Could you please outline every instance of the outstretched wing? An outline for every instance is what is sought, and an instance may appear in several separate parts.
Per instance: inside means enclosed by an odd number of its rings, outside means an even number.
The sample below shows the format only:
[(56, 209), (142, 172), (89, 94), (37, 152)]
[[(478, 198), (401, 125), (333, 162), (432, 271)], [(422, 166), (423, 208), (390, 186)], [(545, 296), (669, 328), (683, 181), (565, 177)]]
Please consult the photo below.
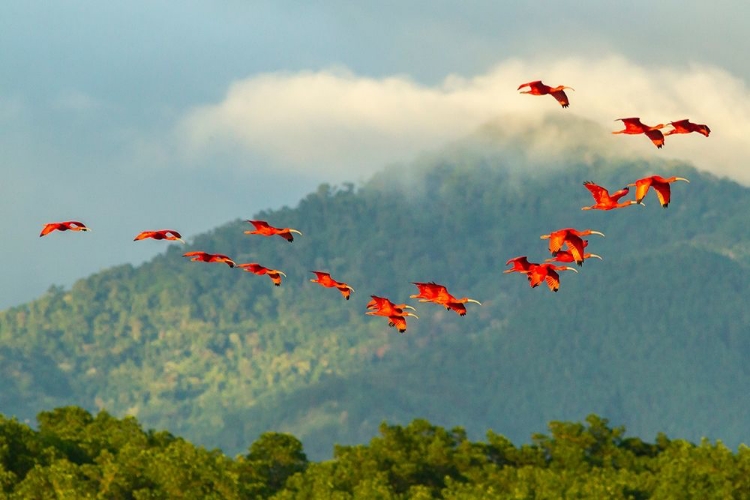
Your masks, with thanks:
[(652, 186), (656, 192), (662, 207), (666, 208), (669, 205), (671, 197), (671, 191), (669, 183), (660, 183), (653, 182)]
[(626, 187), (622, 189), (621, 189), (610, 195), (609, 195), (611, 200), (616, 203), (623, 197), (629, 193), (629, 189), (630, 188)]
[(523, 84), (519, 86), (517, 90), (521, 90), (524, 87), (528, 86), (532, 88), (538, 88), (542, 86), (543, 85), (541, 80), (537, 80), (539, 81), (534, 81), (526, 83)]
[(660, 130), (657, 129), (653, 130), (649, 130), (645, 131), (645, 133), (657, 148), (661, 149), (663, 147), (665, 142), (663, 133)]
[(566, 94), (563, 90), (561, 90), (557, 91), (551, 92), (551, 94), (560, 104), (563, 108), (567, 108), (569, 106), (569, 102), (568, 98)]
[(632, 117), (630, 118), (620, 118), (614, 121), (622, 121), (625, 127), (625, 131), (632, 133), (643, 133), (645, 126), (638, 117)]
[(608, 191), (604, 188), (590, 181), (585, 181), (583, 184), (591, 193), (593, 197), (597, 204), (599, 204), (609, 199), (610, 197)]
[(266, 229), (270, 229), (271, 227), (266, 221), (258, 220), (249, 220), (248, 222), (252, 224), (257, 230)]
[(57, 223), (47, 223), (43, 228), (39, 236), (41, 237), (46, 235), (59, 228), (59, 224)]

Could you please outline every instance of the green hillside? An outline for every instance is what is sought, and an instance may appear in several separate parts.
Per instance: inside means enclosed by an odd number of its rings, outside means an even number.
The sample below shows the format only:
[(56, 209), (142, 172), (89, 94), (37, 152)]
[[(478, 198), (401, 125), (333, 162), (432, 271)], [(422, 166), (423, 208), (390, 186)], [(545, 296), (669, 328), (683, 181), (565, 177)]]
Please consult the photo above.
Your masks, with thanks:
[[(746, 417), (750, 413), (749, 374), (745, 359), (750, 353), (750, 312), (746, 306), (750, 280), (750, 190), (675, 163), (603, 157), (589, 150), (568, 152), (553, 160), (530, 160), (511, 148), (462, 145), (425, 158), (408, 168), (388, 168), (362, 186), (321, 187), (296, 205), (256, 215), (272, 224), (297, 228), (305, 234), (290, 244), (281, 239), (243, 235), (249, 224), (236, 220), (139, 266), (119, 266), (77, 282), (69, 291), (54, 287), (35, 302), (0, 313), (0, 372), (6, 385), (0, 396), (0, 411), (30, 420), (41, 409), (71, 404), (135, 416), (147, 426), (163, 428), (235, 454), (266, 430), (286, 431), (300, 436), (310, 457), (330, 457), (332, 442), (351, 444), (369, 440), (383, 420), (404, 424), (418, 416), (445, 426), (462, 425), (475, 437), (495, 427), (514, 440), (524, 440), (551, 419), (579, 420), (594, 411), (642, 436), (662, 431), (697, 441), (704, 435), (733, 446), (748, 439)], [(524, 254), (537, 261), (546, 257), (546, 244), (538, 236), (563, 227), (591, 228), (604, 232), (607, 238), (592, 237), (589, 248), (605, 260), (586, 262), (579, 274), (563, 273), (560, 293), (530, 288), (520, 274), (503, 275), (506, 259)], [(462, 318), (433, 304), (416, 304), (420, 320), (411, 320), (404, 336), (387, 327), (386, 320), (363, 315), (370, 294), (385, 295), (400, 303), (416, 290), (411, 281), (433, 281), (446, 284), (454, 295), (479, 299)], [(580, 211), (592, 201), (582, 182), (588, 179), (614, 189), (653, 173), (688, 177), (692, 183), (673, 186), (673, 203), (665, 211), (650, 193), (645, 205), (605, 213)], [(267, 279), (221, 265), (190, 262), (180, 256), (186, 249), (225, 253), (238, 262), (255, 262), (284, 271), (288, 276), (278, 289)], [(310, 270), (325, 270), (355, 288), (351, 301), (309, 282)]]

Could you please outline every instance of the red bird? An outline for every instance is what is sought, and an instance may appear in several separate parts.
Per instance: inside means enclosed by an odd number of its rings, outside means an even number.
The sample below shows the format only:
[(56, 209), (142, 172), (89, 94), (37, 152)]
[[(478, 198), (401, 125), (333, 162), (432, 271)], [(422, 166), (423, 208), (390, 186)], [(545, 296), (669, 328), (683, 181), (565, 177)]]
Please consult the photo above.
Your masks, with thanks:
[(271, 236), (278, 235), (290, 242), (294, 240), (292, 233), (303, 235), (300, 231), (290, 228), (277, 228), (269, 225), (267, 222), (259, 220), (248, 220), (248, 222), (255, 226), (255, 230), (250, 231), (250, 230), (243, 232), (246, 234), (256, 234), (266, 236)]
[(544, 264), (536, 265), (526, 272), (531, 287), (534, 288), (543, 282), (546, 282), (551, 291), (556, 292), (559, 290), (560, 282), (559, 274), (555, 271), (570, 270), (575, 272), (579, 272), (575, 268), (564, 266), (556, 266), (552, 264), (546, 263)]
[(588, 229), (583, 231), (579, 231), (572, 228), (565, 228), (539, 237), (542, 239), (549, 239), (549, 251), (554, 256), (559, 252), (564, 244), (566, 244), (576, 263), (581, 267), (584, 259), (584, 244), (581, 237), (593, 234), (597, 234), (604, 237), (604, 233)]
[(625, 188), (615, 192), (611, 196), (608, 191), (608, 190), (590, 181), (585, 181), (583, 184), (590, 192), (596, 202), (594, 205), (586, 207), (582, 207), (582, 210), (610, 210), (638, 204), (636, 200), (631, 200), (620, 203), (617, 203), (621, 198), (629, 193), (629, 188), (625, 187)]
[(145, 239), (150, 238), (157, 240), (179, 241), (185, 243), (182, 239), (180, 233), (176, 231), (172, 230), (157, 230), (155, 231), (144, 231), (138, 234), (134, 239), (134, 241), (137, 241)]
[(61, 231), (65, 231), (69, 230), (74, 231), (90, 231), (90, 228), (86, 227), (82, 222), (76, 221), (67, 221), (63, 222), (47, 223), (43, 228), (39, 236), (41, 237), (46, 235), (56, 230)]
[(433, 302), (453, 311), (462, 316), (466, 315), (465, 303), (472, 302), (481, 305), (479, 301), (465, 297), (458, 299), (450, 294), (445, 286), (437, 284), (433, 282), (425, 283), (413, 282), (418, 287), (419, 293), (410, 296), (410, 298), (416, 298), (423, 302)]
[(623, 121), (626, 129), (619, 131), (613, 131), (612, 134), (643, 134), (647, 135), (657, 148), (661, 149), (664, 144), (664, 136), (660, 130), (666, 126), (665, 124), (661, 124), (653, 126), (649, 126), (642, 123), (639, 118), (624, 118), (614, 120), (616, 121)]
[(520, 92), (533, 95), (545, 95), (550, 94), (558, 101), (563, 108), (567, 108), (569, 105), (569, 100), (563, 89), (575, 90), (570, 87), (565, 86), (551, 87), (542, 83), (541, 81), (535, 81), (521, 84), (517, 90), (521, 90), (523, 88), (528, 86), (529, 90)]
[(681, 120), (675, 121), (667, 123), (674, 128), (663, 135), (667, 136), (674, 134), (686, 134), (696, 132), (708, 137), (711, 131), (707, 125), (691, 123), (688, 118)]
[(414, 310), (414, 308), (406, 304), (394, 304), (389, 299), (372, 295), (372, 300), (368, 303), (366, 308), (371, 310), (365, 313), (369, 315), (389, 317), (389, 326), (394, 327), (401, 333), (406, 332), (406, 317), (409, 316), (417, 318), (419, 316), (404, 310), (408, 308)]
[(347, 284), (342, 282), (339, 282), (331, 278), (329, 273), (317, 271), (310, 271), (316, 275), (318, 279), (310, 279), (311, 282), (317, 283), (325, 287), (337, 288), (347, 301), (350, 297), (350, 292), (354, 292), (354, 289)]
[(199, 251), (190, 251), (182, 255), (185, 257), (193, 257), (189, 260), (211, 263), (223, 263), (227, 264), (231, 268), (235, 268), (235, 263), (228, 256), (221, 254), (210, 254), (205, 252)]
[(664, 178), (657, 175), (640, 179), (633, 183), (627, 186), (636, 186), (636, 201), (640, 204), (646, 195), (650, 187), (653, 187), (663, 208), (667, 208), (670, 202), (671, 196), (670, 182), (681, 181), (690, 182), (686, 178), (678, 177), (672, 176), (674, 177)]
[(522, 273), (529, 270), (531, 266), (537, 265), (539, 264), (529, 262), (527, 259), (527, 256), (520, 256), (507, 260), (506, 265), (512, 264), (514, 266), (510, 269), (503, 270), (503, 273), (510, 273), (517, 272)]
[(255, 274), (258, 275), (267, 275), (272, 281), (275, 286), (280, 286), (282, 281), (281, 276), (287, 277), (282, 271), (267, 268), (256, 263), (244, 263), (242, 264), (238, 264), (236, 267)]

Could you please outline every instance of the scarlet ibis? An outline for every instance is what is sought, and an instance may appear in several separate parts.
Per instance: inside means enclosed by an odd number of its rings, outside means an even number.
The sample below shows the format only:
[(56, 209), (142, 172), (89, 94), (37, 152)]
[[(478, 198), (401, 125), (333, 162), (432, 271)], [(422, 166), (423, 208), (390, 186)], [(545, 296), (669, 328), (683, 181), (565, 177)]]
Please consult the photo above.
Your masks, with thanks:
[(350, 297), (350, 292), (354, 292), (354, 289), (347, 284), (342, 282), (339, 282), (331, 278), (330, 274), (326, 272), (316, 271), (310, 271), (315, 274), (316, 274), (317, 278), (315, 279), (310, 279), (311, 282), (317, 283), (325, 287), (337, 288), (347, 301)]
[(542, 81), (533, 81), (520, 85), (517, 90), (520, 90), (525, 87), (529, 87), (529, 90), (519, 92), (534, 95), (545, 95), (550, 94), (558, 101), (563, 108), (567, 108), (569, 105), (569, 101), (567, 96), (564, 91), (566, 89), (574, 90), (573, 88), (565, 86), (551, 87), (542, 83)]
[(670, 202), (671, 194), (670, 183), (677, 181), (691, 182), (688, 179), (674, 176), (666, 178), (656, 175), (637, 180), (636, 182), (628, 185), (629, 186), (636, 186), (636, 201), (640, 204), (646, 195), (650, 187), (653, 187), (663, 208), (667, 208)]
[(466, 309), (464, 304), (470, 302), (481, 305), (481, 302), (467, 297), (457, 298), (450, 294), (445, 286), (437, 284), (434, 282), (422, 283), (424, 282), (414, 282), (413, 284), (417, 286), (419, 293), (410, 296), (410, 298), (416, 298), (423, 302), (433, 302), (453, 311), (462, 316), (466, 316)]
[(546, 282), (550, 290), (554, 292), (558, 292), (560, 285), (560, 279), (559, 275), (556, 271), (570, 270), (575, 272), (579, 272), (575, 268), (566, 266), (558, 266), (548, 263), (533, 266), (529, 271), (526, 271), (530, 286), (534, 288), (543, 282)]
[(285, 273), (281, 271), (265, 267), (257, 263), (245, 263), (239, 264), (236, 267), (255, 274), (258, 275), (267, 275), (272, 281), (275, 286), (280, 286), (282, 281), (281, 276), (286, 277)]
[(526, 256), (520, 256), (507, 260), (506, 265), (512, 264), (514, 266), (510, 269), (507, 269), (502, 272), (508, 274), (506, 273), (521, 272), (528, 271), (530, 267), (538, 264), (529, 262)]
[(134, 239), (134, 241), (137, 241), (150, 238), (157, 240), (179, 241), (185, 243), (182, 239), (180, 233), (176, 231), (172, 230), (156, 230), (154, 231), (144, 231), (138, 234)]
[(581, 266), (583, 262), (583, 251), (584, 245), (581, 237), (593, 234), (600, 235), (604, 237), (603, 233), (589, 229), (581, 231), (571, 228), (566, 228), (547, 234), (539, 236), (542, 239), (549, 239), (549, 251), (553, 256), (557, 254), (565, 243), (573, 256), (576, 263)]
[(625, 124), (625, 129), (620, 131), (613, 131), (612, 134), (645, 134), (654, 144), (657, 148), (661, 149), (664, 144), (664, 136), (660, 129), (664, 128), (666, 124), (660, 124), (653, 126), (649, 126), (642, 123), (639, 118), (636, 117), (632, 118), (622, 118), (614, 120), (616, 121), (621, 121)]
[(74, 231), (90, 231), (90, 229), (81, 222), (77, 221), (66, 221), (60, 222), (48, 223), (44, 226), (39, 236), (41, 237), (46, 235), (56, 230), (59, 231), (65, 231), (69, 230)]
[(184, 254), (183, 253), (183, 257), (193, 257), (189, 260), (211, 263), (223, 263), (227, 264), (231, 268), (235, 268), (235, 263), (228, 256), (221, 254), (210, 254), (205, 252), (199, 251), (192, 251)]
[(688, 119), (679, 120), (667, 123), (674, 128), (663, 135), (667, 136), (674, 134), (686, 134), (696, 132), (708, 137), (711, 131), (708, 125), (691, 123)]
[(590, 181), (585, 181), (583, 184), (590, 192), (596, 202), (594, 205), (586, 207), (582, 207), (582, 210), (610, 210), (638, 204), (636, 200), (631, 200), (619, 203), (618, 202), (621, 198), (629, 193), (629, 188), (625, 187), (625, 188), (615, 192), (611, 196), (608, 191), (608, 190)]
[(266, 221), (256, 220), (248, 220), (248, 222), (255, 226), (255, 230), (250, 230), (243, 232), (246, 234), (254, 234), (266, 236), (271, 236), (278, 235), (290, 242), (294, 240), (292, 233), (303, 235), (300, 231), (290, 228), (277, 228), (269, 225)]

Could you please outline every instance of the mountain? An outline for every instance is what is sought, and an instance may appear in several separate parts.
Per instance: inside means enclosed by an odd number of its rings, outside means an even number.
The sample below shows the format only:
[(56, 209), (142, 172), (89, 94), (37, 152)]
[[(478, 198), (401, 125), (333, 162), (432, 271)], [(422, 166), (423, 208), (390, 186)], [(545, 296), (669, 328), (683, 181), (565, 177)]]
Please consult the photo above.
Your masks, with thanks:
[[(471, 436), (481, 436), (490, 427), (519, 442), (550, 420), (577, 420), (597, 412), (642, 437), (661, 431), (689, 439), (718, 438), (732, 446), (747, 440), (746, 415), (750, 413), (749, 374), (745, 359), (750, 353), (750, 312), (746, 306), (750, 280), (750, 237), (746, 231), (750, 209), (750, 189), (674, 162), (609, 153), (599, 143), (576, 142), (554, 154), (548, 149), (562, 136), (591, 137), (593, 124), (550, 120), (526, 143), (490, 125), (471, 139), (424, 157), (409, 167), (389, 167), (359, 187), (322, 185), (294, 206), (260, 213), (255, 217), (304, 232), (292, 242), (242, 234), (250, 225), (239, 219), (193, 239), (187, 246), (170, 245), (163, 254), (140, 266), (123, 265), (89, 276), (66, 290), (55, 286), (36, 301), (0, 313), (0, 369), (6, 388), (0, 395), (0, 411), (28, 420), (43, 408), (73, 404), (119, 415), (132, 414), (149, 427), (163, 428), (236, 454), (266, 430), (290, 432), (301, 438), (310, 457), (330, 456), (333, 443), (360, 443), (375, 434), (381, 421), (405, 423), (418, 416), (445, 426), (464, 425)], [(604, 259), (585, 262), (579, 274), (562, 273), (560, 292), (530, 288), (521, 274), (502, 274), (507, 259), (524, 254), (537, 261), (549, 256), (540, 235), (564, 227), (590, 228), (604, 232), (606, 237), (591, 236), (589, 249)], [(476, 298), (484, 305), (468, 304), (465, 318), (432, 304), (411, 303), (419, 310), (403, 336), (388, 328), (384, 319), (363, 315), (370, 293), (408, 302), (415, 280), (444, 283), (454, 295)], [(613, 189), (654, 173), (687, 177), (692, 183), (676, 183), (670, 208), (662, 209), (652, 192), (641, 205), (609, 212), (581, 212), (592, 201), (582, 182), (588, 179)], [(279, 288), (268, 279), (217, 264), (194, 263), (180, 257), (187, 249), (223, 253), (240, 262), (258, 262), (288, 274)], [(357, 290), (347, 302), (337, 291), (310, 284), (311, 270), (325, 270)]]

